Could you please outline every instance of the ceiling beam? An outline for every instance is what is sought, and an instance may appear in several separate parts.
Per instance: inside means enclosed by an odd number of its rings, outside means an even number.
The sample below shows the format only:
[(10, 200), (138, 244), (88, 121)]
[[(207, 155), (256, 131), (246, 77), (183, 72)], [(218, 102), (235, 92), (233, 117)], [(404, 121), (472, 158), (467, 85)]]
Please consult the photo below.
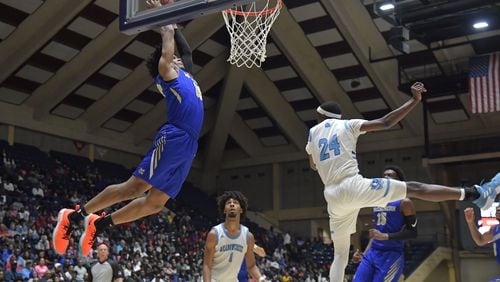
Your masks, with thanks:
[[(408, 96), (401, 93), (398, 89), (398, 68), (396, 60), (389, 60), (375, 64), (370, 63), (368, 57), (368, 50), (372, 47), (374, 54), (390, 54), (390, 51), (385, 40), (375, 25), (371, 17), (361, 1), (339, 0), (321, 0), (327, 12), (333, 19), (338, 29), (349, 44), (361, 65), (362, 65), (373, 82), (385, 99), (391, 109), (396, 109), (407, 101)], [(405, 130), (408, 129), (412, 135), (422, 134), (422, 110), (414, 110), (406, 118), (401, 121)]]
[(275, 120), (283, 131), (297, 148), (304, 148), (307, 140), (308, 130), (304, 122), (300, 119), (291, 106), (283, 97), (275, 85), (260, 68), (249, 69), (245, 78), (245, 82), (253, 96), (270, 116)]
[[(166, 120), (166, 104), (161, 100), (157, 105), (154, 106), (152, 110), (140, 117), (129, 129), (129, 130), (134, 137), (134, 143), (139, 144), (144, 139), (153, 134)], [(223, 78), (227, 71), (228, 65), (226, 61), (228, 53), (224, 52), (213, 59), (198, 72), (195, 76), (197, 82), (202, 91), (206, 91), (212, 87)], [(207, 101), (207, 97), (203, 98)]]
[(40, 119), (49, 115), (49, 111), (89, 77), (93, 74), (134, 38), (133, 36), (127, 36), (118, 32), (119, 19), (117, 18), (97, 37), (84, 47), (71, 61), (67, 63), (54, 75), (45, 83), (38, 87), (32, 95), (26, 102), (26, 105), (31, 106), (34, 110), (34, 119)]
[(31, 15), (19, 25), (7, 40), (3, 40), (0, 44), (0, 65), (3, 69), (0, 73), (0, 81), (4, 81), (8, 77), (14, 72), (29, 58), (56, 34), (63, 27), (91, 2), (91, 0), (73, 1), (75, 0), (47, 0)]
[(361, 117), (357, 110), (353, 105), (350, 99), (326, 65), (317, 51), (305, 36), (303, 31), (285, 7), (283, 7), (278, 18), (271, 29), (271, 33), (274, 41), (280, 48), (310, 89), (321, 103), (327, 101), (334, 100), (342, 106), (343, 113), (351, 117)]
[(241, 117), (238, 113), (235, 113), (233, 117), (232, 122), (230, 126), (230, 135), (246, 153), (250, 156), (256, 156), (261, 154), (265, 149), (263, 145), (261, 144), (260, 140), (253, 130), (248, 127), (248, 126)]
[(204, 164), (202, 176), (202, 184), (203, 190), (210, 194), (216, 191), (216, 176), (219, 170), (220, 165), (231, 126), (233, 121), (233, 117), (235, 113), (243, 84), (245, 74), (247, 70), (246, 68), (240, 68), (235, 66), (231, 66), (226, 76), (222, 92), (219, 98), (216, 113), (215, 125), (210, 134), (207, 147), (205, 154)]
[[(87, 122), (89, 132), (93, 132), (133, 100), (153, 83), (153, 79), (151, 78), (146, 66), (146, 62), (142, 62), (133, 72), (124, 79), (117, 83), (105, 96), (88, 108), (81, 118)], [(197, 48), (214, 33), (222, 27), (223, 22), (219, 14), (213, 14), (206, 17), (202, 17), (192, 21), (182, 30), (183, 34), (193, 50)], [(160, 40), (160, 33), (157, 38)]]

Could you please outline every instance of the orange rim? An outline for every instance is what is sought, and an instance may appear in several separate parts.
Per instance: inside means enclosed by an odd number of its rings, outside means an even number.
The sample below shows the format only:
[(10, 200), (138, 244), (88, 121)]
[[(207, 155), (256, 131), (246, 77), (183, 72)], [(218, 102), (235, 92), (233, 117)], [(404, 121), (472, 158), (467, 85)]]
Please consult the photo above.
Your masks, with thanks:
[(232, 9), (227, 9), (222, 11), (225, 13), (241, 16), (258, 16), (270, 14), (277, 10), (277, 9), (281, 9), (282, 5), (282, 0), (277, 0), (277, 5), (272, 8), (258, 12), (245, 12)]

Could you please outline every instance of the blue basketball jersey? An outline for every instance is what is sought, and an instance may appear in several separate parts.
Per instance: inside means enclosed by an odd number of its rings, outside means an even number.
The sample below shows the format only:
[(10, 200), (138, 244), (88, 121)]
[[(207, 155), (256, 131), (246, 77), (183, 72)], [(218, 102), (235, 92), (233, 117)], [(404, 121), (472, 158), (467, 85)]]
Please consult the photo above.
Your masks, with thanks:
[(494, 251), (497, 263), (500, 264), (500, 223), (499, 225), (493, 226), (493, 239), (492, 241), (494, 245)]
[[(374, 214), (376, 226), (374, 227), (378, 230), (383, 233), (393, 233), (401, 231), (405, 224), (404, 217), (400, 209), (401, 200), (388, 203), (386, 207), (374, 207)], [(381, 250), (385, 250), (404, 251), (404, 242), (401, 240), (373, 240), (372, 243), (371, 248)]]
[(195, 80), (188, 74), (181, 69), (180, 68), (178, 78), (170, 81), (164, 81), (160, 75), (158, 75), (155, 82), (158, 89), (165, 98), (167, 109), (167, 122), (176, 126), (184, 130), (197, 139), (202, 128), (204, 110), (201, 91)]

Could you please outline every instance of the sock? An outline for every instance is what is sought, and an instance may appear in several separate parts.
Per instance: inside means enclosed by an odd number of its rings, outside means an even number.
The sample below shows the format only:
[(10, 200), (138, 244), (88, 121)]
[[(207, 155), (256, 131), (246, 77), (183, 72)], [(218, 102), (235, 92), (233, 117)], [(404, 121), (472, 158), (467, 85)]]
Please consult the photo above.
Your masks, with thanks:
[(96, 229), (99, 231), (101, 231), (106, 228), (114, 225), (113, 220), (112, 222), (111, 214), (110, 214), (98, 219), (95, 222)]
[(76, 210), (76, 211), (71, 213), (69, 216), (70, 221), (74, 224), (76, 224), (78, 223), (86, 217), (84, 216), (88, 216), (87, 212), (86, 212), (84, 207), (79, 208), (81, 209)]
[(462, 190), (464, 190), (464, 195), (463, 200), (468, 201), (473, 201), (479, 198), (480, 196), (480, 194), (476, 186), (472, 186), (474, 187), (466, 187)]
[(459, 201), (463, 201), (465, 197), (465, 189), (461, 188), (460, 190), (461, 194), (459, 200)]

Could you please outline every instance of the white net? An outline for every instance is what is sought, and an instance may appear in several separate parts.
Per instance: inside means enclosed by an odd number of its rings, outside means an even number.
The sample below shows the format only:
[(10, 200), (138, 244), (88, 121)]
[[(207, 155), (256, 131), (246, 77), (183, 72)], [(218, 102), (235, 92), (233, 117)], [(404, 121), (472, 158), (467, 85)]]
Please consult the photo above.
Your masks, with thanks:
[(227, 29), (230, 35), (231, 45), (230, 56), (227, 60), (238, 67), (245, 66), (248, 68), (255, 66), (260, 67), (262, 62), (264, 62), (266, 57), (266, 51), (267, 37), (272, 25), (278, 16), (282, 5), (281, 0), (266, 0), (258, 2), (259, 6), (254, 2), (248, 5), (238, 7), (235, 9), (226, 10), (222, 12)]

